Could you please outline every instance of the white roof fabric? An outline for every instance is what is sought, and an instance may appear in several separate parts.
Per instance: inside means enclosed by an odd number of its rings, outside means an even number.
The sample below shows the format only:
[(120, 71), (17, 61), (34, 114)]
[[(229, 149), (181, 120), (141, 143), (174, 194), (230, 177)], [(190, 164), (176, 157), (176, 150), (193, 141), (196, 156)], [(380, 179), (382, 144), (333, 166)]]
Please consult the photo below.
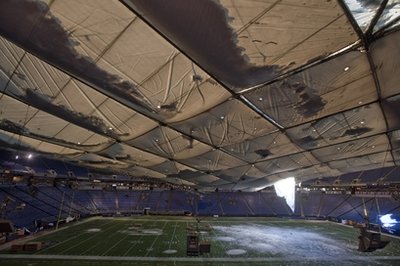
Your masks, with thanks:
[(32, 151), (94, 169), (107, 169), (113, 172), (189, 185), (203, 189), (221, 189), (251, 191), (259, 190), (282, 178), (293, 176), (299, 181), (400, 164), (400, 61), (399, 2), (383, 1), (340, 0), (336, 1), (252, 0), (187, 0), (157, 1), (135, 0), (51, 0), (2, 0), (0, 5), (0, 143), (2, 148), (17, 151)]

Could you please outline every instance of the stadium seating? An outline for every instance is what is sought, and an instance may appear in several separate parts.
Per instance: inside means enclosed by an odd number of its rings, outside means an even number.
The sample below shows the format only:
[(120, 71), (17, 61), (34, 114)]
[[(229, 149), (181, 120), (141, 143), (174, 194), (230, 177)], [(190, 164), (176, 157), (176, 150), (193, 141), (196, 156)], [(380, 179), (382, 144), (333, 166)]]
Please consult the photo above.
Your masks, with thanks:
[[(82, 216), (103, 214), (112, 215), (122, 214), (126, 215), (142, 213), (145, 208), (154, 214), (179, 214), (190, 213), (201, 216), (210, 216), (214, 215), (225, 216), (287, 216), (308, 218), (325, 218), (334, 217), (338, 219), (351, 220), (363, 222), (365, 217), (364, 205), (371, 223), (376, 220), (377, 215), (398, 211), (399, 201), (388, 195), (382, 195), (376, 198), (374, 195), (330, 194), (320, 191), (296, 192), (296, 208), (294, 214), (286, 204), (283, 198), (277, 197), (274, 191), (252, 193), (246, 192), (217, 192), (200, 194), (181, 190), (156, 190), (76, 189), (66, 186), (56, 186), (0, 185), (0, 199), (3, 203), (7, 202), (2, 214), (6, 218), (12, 220), (17, 227), (25, 227), (33, 229), (35, 220), (45, 219), (51, 221), (56, 221), (59, 215), (64, 218), (70, 215), (75, 216)], [(24, 202), (25, 208), (17, 207)]]

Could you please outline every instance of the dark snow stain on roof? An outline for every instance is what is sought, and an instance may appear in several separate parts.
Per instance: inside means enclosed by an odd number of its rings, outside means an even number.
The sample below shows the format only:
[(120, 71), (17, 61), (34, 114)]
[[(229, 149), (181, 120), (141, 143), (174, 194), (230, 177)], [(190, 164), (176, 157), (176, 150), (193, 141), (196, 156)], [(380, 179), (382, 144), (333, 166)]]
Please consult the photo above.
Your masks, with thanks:
[(92, 59), (79, 53), (75, 48), (79, 43), (73, 40), (71, 33), (65, 29), (58, 18), (53, 15), (47, 4), (41, 1), (32, 1), (24, 0), (18, 1), (8, 0), (0, 1), (0, 35), (15, 43), (25, 49), (29, 52), (60, 68), (75, 77), (80, 77), (80, 79), (98, 90), (115, 96), (121, 99), (127, 100), (138, 108), (147, 113), (153, 114), (159, 112), (144, 97), (132, 82), (98, 67)]
[(139, 13), (150, 23), (179, 47), (203, 68), (208, 69), (210, 73), (227, 85), (233, 88), (247, 88), (269, 80), (273, 77), (279, 74), (280, 67), (275, 65), (267, 66), (256, 66), (250, 63), (243, 48), (237, 45), (238, 40), (235, 32), (229, 24), (232, 19), (228, 14), (227, 10), (217, 1), (209, 0), (186, 0), (154, 1), (141, 0), (137, 1), (131, 1), (132, 6)]

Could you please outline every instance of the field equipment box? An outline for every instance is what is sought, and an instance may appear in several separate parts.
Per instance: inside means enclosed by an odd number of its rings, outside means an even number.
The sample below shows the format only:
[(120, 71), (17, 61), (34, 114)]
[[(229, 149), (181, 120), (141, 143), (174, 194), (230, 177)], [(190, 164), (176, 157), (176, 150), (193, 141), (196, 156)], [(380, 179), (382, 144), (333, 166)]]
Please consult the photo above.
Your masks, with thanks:
[(36, 251), (41, 249), (42, 247), (42, 242), (29, 242), (24, 245), (24, 250), (27, 251)]

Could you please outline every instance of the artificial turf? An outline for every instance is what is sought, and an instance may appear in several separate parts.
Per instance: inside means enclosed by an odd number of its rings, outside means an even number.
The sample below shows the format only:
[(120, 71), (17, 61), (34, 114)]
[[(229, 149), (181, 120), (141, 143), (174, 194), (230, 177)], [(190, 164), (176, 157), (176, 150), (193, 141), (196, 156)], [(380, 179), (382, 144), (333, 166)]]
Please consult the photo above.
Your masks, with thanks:
[[(92, 218), (84, 222), (74, 224), (40, 237), (31, 241), (40, 241), (46, 244), (44, 248), (36, 252), (21, 252), (17, 254), (34, 255), (30, 258), (8, 258), (4, 256), (0, 258), (1, 265), (34, 265), (145, 265), (282, 265), (320, 265), (322, 260), (325, 264), (338, 265), (342, 264), (341, 258), (351, 264), (354, 258), (355, 264), (364, 258), (368, 264), (384, 264), (389, 265), (400, 264), (396, 260), (400, 253), (400, 241), (394, 238), (385, 249), (369, 253), (362, 253), (357, 250), (359, 233), (357, 229), (329, 222), (280, 219), (276, 218), (210, 218), (202, 219), (199, 224), (193, 217), (176, 217), (143, 216), (139, 217), (115, 218)], [(186, 238), (187, 230), (199, 230), (202, 241), (209, 241), (211, 245), (211, 252), (195, 257), (186, 257)], [(68, 255), (68, 260), (62, 257), (39, 257), (43, 255)], [(8, 250), (1, 253), (15, 254)]]

